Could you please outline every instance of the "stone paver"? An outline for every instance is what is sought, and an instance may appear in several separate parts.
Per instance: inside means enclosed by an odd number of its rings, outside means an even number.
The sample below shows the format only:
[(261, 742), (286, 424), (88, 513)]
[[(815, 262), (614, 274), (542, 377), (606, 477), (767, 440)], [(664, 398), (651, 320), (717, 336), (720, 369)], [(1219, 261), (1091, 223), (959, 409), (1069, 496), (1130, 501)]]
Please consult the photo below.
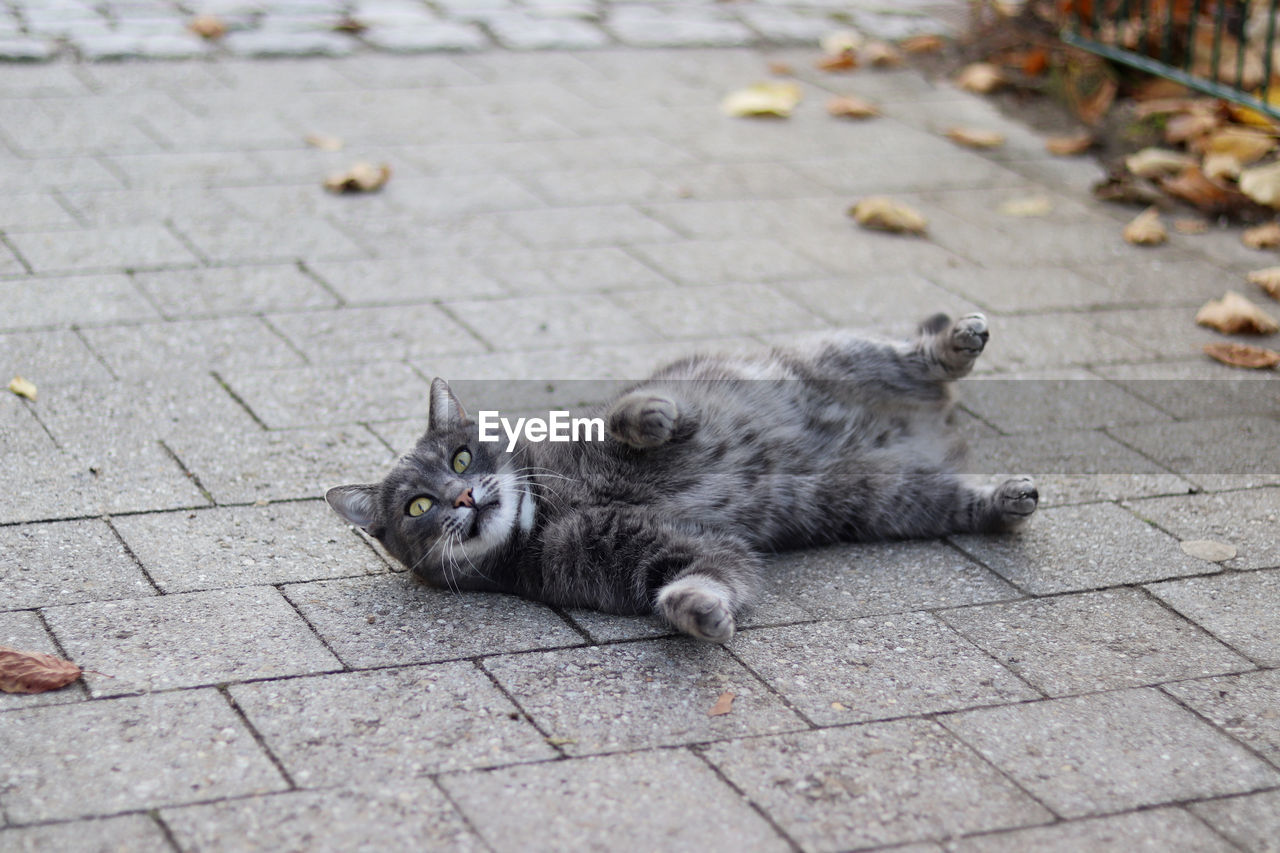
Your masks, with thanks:
[(1226, 568), (1249, 569), (1280, 567), (1280, 536), (1276, 535), (1280, 521), (1280, 487), (1216, 494), (1196, 495), (1178, 499), (1159, 499), (1136, 501), (1129, 505), (1133, 511), (1183, 540), (1209, 539), (1227, 543), (1237, 548), (1237, 556), (1222, 563)]
[(1166, 691), (1250, 746), (1274, 764), (1280, 767), (1280, 673), (1269, 671), (1174, 683), (1163, 687)]
[(1273, 791), (1264, 793), (1194, 804), (1190, 805), (1191, 810), (1226, 837), (1244, 849), (1266, 853), (1274, 853), (1280, 846), (1277, 842), (1280, 832), (1280, 792)]
[(1136, 849), (1156, 849), (1180, 853), (1196, 853), (1200, 851), (1224, 853), (1237, 849), (1195, 817), (1177, 808), (1163, 808), (1117, 816), (1071, 821), (1047, 827), (1036, 827), (969, 838), (947, 845), (947, 853), (1015, 853), (1019, 851), (1035, 850), (1044, 853), (1067, 853), (1085, 849), (1102, 853), (1122, 853)]
[(1215, 636), (1247, 655), (1269, 666), (1280, 666), (1280, 634), (1277, 630), (1277, 621), (1280, 617), (1280, 570), (1274, 570), (1172, 581), (1148, 586), (1152, 592), (1179, 612), (1196, 621)]
[(47, 524), (0, 527), (0, 576), (5, 581), (0, 586), (0, 608), (7, 610), (110, 599), (136, 598), (154, 595), (155, 591), (140, 567), (108, 525), (101, 520), (82, 520)]
[(102, 850), (165, 850), (168, 844), (163, 830), (152, 818), (142, 815), (128, 815), (120, 817), (39, 826), (25, 829), (0, 830), (0, 843), (5, 849), (32, 853), (45, 849), (55, 849), (69, 853), (90, 853)]

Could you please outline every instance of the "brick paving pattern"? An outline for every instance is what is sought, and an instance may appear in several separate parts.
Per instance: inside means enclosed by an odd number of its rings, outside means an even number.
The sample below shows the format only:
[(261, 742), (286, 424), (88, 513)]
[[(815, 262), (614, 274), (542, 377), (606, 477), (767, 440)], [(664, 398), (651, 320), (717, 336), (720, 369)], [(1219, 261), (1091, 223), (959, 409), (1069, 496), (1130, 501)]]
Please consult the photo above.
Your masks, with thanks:
[[(1191, 314), (1266, 259), (1234, 248), (1231, 230), (1136, 249), (1119, 238), (1128, 213), (1091, 202), (1092, 161), (1049, 158), (1038, 136), (976, 98), (903, 69), (828, 76), (811, 70), (812, 49), (758, 46), (767, 25), (807, 41), (836, 4), (342, 3), (205, 4), (245, 24), (218, 51), (253, 53), (294, 37), (341, 58), (0, 65), (0, 369), (38, 384), (35, 402), (0, 394), (0, 644), (69, 655), (93, 674), (58, 693), (0, 698), (0, 849), (111, 849), (804, 850), (1273, 850), (1280, 833), (1280, 468), (1274, 455), (1280, 383), (1248, 380), (1203, 359)], [(421, 428), (429, 379), (439, 373), (482, 393), (485, 380), (544, 379), (587, 399), (605, 387), (567, 381), (634, 377), (689, 349), (777, 344), (842, 326), (899, 328), (934, 310), (988, 312), (993, 335), (960, 421), (982, 463), (1041, 475), (1044, 508), (1022, 535), (832, 548), (775, 557), (760, 602), (725, 648), (698, 644), (656, 623), (418, 586), (333, 515), (319, 497), (328, 485), (374, 479)], [(84, 57), (172, 42), (186, 7), (168, 3), (22, 3), (0, 4), (0, 52), (35, 42)], [(788, 122), (722, 118), (718, 98), (765, 75), (767, 58), (792, 61), (808, 96)], [(926, 240), (858, 231), (843, 211), (870, 192), (895, 194), (930, 217)], [(328, 171), (360, 158), (390, 163), (394, 177), (379, 195), (334, 198), (319, 187)], [(1092, 406), (1064, 405), (1054, 392), (1016, 405), (981, 379), (1037, 378), (1027, 389), (1092, 388)], [(825, 95), (854, 91), (877, 99), (885, 117), (841, 124), (823, 113)], [(940, 138), (955, 120), (1006, 132), (1006, 148), (978, 154)], [(1182, 553), (1183, 539), (1225, 540), (1239, 553), (1219, 564)], [(699, 48), (646, 47), (680, 13)], [(1000, 204), (1037, 195), (1052, 205), (1039, 220), (1003, 216)], [(333, 14), (359, 11), (375, 24), (358, 38), (329, 31)], [(459, 52), (399, 57), (433, 32)], [(513, 389), (533, 409), (555, 394), (531, 383)], [(340, 153), (307, 147), (310, 133), (342, 137)], [(729, 715), (707, 716), (723, 692), (737, 695)]]

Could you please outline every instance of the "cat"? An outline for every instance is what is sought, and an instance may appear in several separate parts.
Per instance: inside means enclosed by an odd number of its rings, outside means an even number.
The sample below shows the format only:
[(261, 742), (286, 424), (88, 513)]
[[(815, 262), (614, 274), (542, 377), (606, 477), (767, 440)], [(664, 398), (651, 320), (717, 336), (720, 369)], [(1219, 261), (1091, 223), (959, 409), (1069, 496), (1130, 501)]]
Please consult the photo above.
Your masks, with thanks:
[(751, 602), (767, 553), (821, 544), (1011, 531), (1031, 517), (1040, 498), (1030, 477), (1019, 477), (979, 489), (956, 474), (962, 455), (949, 427), (952, 381), (967, 375), (989, 339), (986, 317), (973, 313), (954, 322), (941, 313), (922, 322), (913, 341), (894, 342), (843, 332), (796, 351), (779, 349), (754, 357), (695, 356), (673, 363), (619, 396), (602, 411), (609, 432), (604, 441), (503, 443), (480, 442), (478, 430), (444, 379), (431, 383), (427, 431), (380, 483), (334, 487), (325, 499), (337, 513), (381, 543), (389, 554), (429, 583), (440, 587), (510, 593), (560, 606), (589, 608), (617, 614), (656, 613), (681, 632), (719, 644), (733, 638), (737, 617)]

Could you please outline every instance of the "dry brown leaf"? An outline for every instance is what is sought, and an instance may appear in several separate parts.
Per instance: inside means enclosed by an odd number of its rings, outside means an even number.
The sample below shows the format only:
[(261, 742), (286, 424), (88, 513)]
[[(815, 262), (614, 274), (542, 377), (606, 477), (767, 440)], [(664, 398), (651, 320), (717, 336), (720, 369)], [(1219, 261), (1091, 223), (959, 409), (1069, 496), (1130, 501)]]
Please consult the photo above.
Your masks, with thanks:
[(856, 54), (852, 51), (845, 51), (841, 53), (825, 55), (815, 60), (815, 67), (820, 70), (830, 72), (853, 70), (859, 66)]
[(1123, 231), (1123, 239), (1132, 245), (1152, 246), (1163, 244), (1168, 238), (1167, 230), (1161, 220), (1157, 208), (1151, 207), (1144, 211), (1127, 224)]
[(914, 54), (928, 53), (941, 51), (945, 45), (944, 41), (939, 35), (925, 34), (907, 38), (899, 42), (899, 47), (907, 53)]
[(1180, 543), (1181, 550), (1186, 554), (1193, 557), (1211, 562), (1219, 562), (1234, 558), (1237, 553), (1236, 547), (1230, 544), (1213, 540), (1185, 540)]
[(783, 61), (770, 61), (767, 66), (769, 73), (780, 76), (790, 76), (794, 74), (794, 66), (787, 62)]
[(1146, 76), (1133, 86), (1129, 94), (1135, 101), (1144, 102), (1158, 100), (1166, 100), (1172, 98), (1185, 97), (1189, 91), (1184, 85), (1171, 80), (1153, 76)]
[(353, 34), (358, 34), (363, 32), (368, 29), (368, 25), (354, 17), (348, 15), (340, 18), (333, 26), (333, 30)]
[(1272, 135), (1252, 129), (1234, 126), (1227, 126), (1208, 135), (1204, 140), (1201, 147), (1206, 155), (1225, 155), (1235, 160), (1242, 166), (1247, 166), (1257, 161), (1275, 148), (1277, 141)]
[(8, 385), (8, 390), (17, 395), (35, 401), (37, 396), (37, 389), (36, 385), (20, 376), (15, 376)]
[(1195, 164), (1195, 158), (1183, 153), (1166, 149), (1154, 148), (1145, 148), (1125, 158), (1125, 165), (1128, 170), (1139, 177), (1153, 178), (1180, 173), (1189, 166)]
[(1252, 271), (1247, 274), (1247, 280), (1263, 289), (1271, 298), (1280, 300), (1280, 266), (1276, 266)]
[(728, 715), (732, 710), (732, 705), (736, 695), (732, 692), (726, 691), (721, 694), (714, 705), (707, 713), (708, 716), (715, 716)]
[(1248, 169), (1241, 172), (1238, 183), (1241, 192), (1255, 202), (1275, 208), (1280, 208), (1280, 161), (1265, 166)]
[(1269, 349), (1236, 343), (1211, 343), (1204, 345), (1203, 350), (1207, 355), (1222, 363), (1232, 366), (1255, 369), (1273, 368), (1280, 363), (1280, 353)]
[(1248, 248), (1257, 250), (1270, 249), (1280, 246), (1280, 223), (1272, 222), (1246, 229), (1242, 232), (1241, 239), (1242, 244)]
[(1209, 179), (1219, 181), (1236, 179), (1242, 171), (1242, 166), (1235, 158), (1227, 154), (1206, 154), (1201, 165), (1201, 171)]
[(878, 107), (866, 100), (853, 96), (838, 96), (830, 99), (826, 107), (828, 114), (835, 117), (859, 119), (874, 117), (880, 115)]
[(1020, 64), (1021, 71), (1026, 75), (1034, 77), (1043, 75), (1049, 67), (1049, 52), (1043, 47), (1037, 47), (1026, 52)]
[(1213, 328), (1227, 334), (1245, 334), (1266, 335), (1280, 330), (1280, 325), (1264, 311), (1245, 297), (1234, 291), (1227, 291), (1221, 299), (1208, 302), (1200, 309), (1195, 318), (1196, 323)]
[(837, 56), (845, 53), (858, 51), (866, 41), (864, 36), (858, 31), (851, 29), (843, 29), (830, 32), (820, 38), (819, 45), (824, 54), (831, 56)]
[(803, 97), (803, 92), (797, 84), (783, 81), (768, 81), (758, 83), (730, 94), (720, 104), (722, 112), (731, 117), (775, 117), (786, 118)]
[(1093, 135), (1087, 131), (1071, 135), (1048, 138), (1044, 144), (1047, 152), (1056, 156), (1075, 156), (1083, 153), (1093, 146), (1095, 139)]
[(32, 694), (61, 688), (79, 678), (83, 671), (76, 664), (48, 654), (22, 651), (0, 645), (0, 692)]
[(904, 62), (901, 54), (894, 46), (882, 41), (868, 41), (858, 52), (859, 58), (870, 67), (883, 68), (900, 66)]
[(1208, 223), (1201, 219), (1191, 218), (1180, 218), (1173, 221), (1173, 226), (1174, 230), (1181, 234), (1188, 235), (1197, 235), (1206, 233), (1209, 229)]
[(947, 138), (956, 143), (971, 148), (986, 149), (999, 147), (1005, 143), (1005, 136), (998, 132), (979, 128), (953, 127), (946, 131)]
[(390, 166), (384, 164), (376, 165), (365, 162), (358, 162), (346, 171), (330, 175), (324, 182), (325, 189), (335, 193), (363, 193), (376, 192), (384, 186), (391, 174)]
[(344, 146), (344, 141), (339, 137), (321, 134), (312, 134), (305, 137), (305, 141), (308, 146), (324, 151), (334, 152), (341, 150)]
[(990, 63), (978, 62), (969, 65), (962, 69), (955, 79), (956, 84), (963, 90), (980, 94), (988, 94), (1003, 86), (1007, 81), (1000, 68)]
[(544, 738), (545, 742), (552, 746), (560, 746), (577, 743), (576, 739), (562, 736), (548, 736)]
[(1040, 196), (1007, 200), (998, 206), (998, 212), (1004, 215), (1018, 217), (1037, 217), (1044, 216), (1050, 213), (1053, 207), (1052, 202), (1048, 197)]
[(1222, 122), (1217, 115), (1198, 111), (1174, 116), (1166, 122), (1164, 135), (1165, 141), (1171, 144), (1186, 143), (1193, 140), (1211, 133), (1221, 126)]
[(207, 40), (217, 40), (226, 35), (228, 28), (224, 21), (216, 15), (202, 14), (194, 17), (188, 22), (187, 27), (193, 33)]
[(1203, 210), (1210, 211), (1219, 211), (1237, 206), (1243, 197), (1208, 179), (1197, 165), (1191, 165), (1175, 176), (1162, 179), (1160, 185), (1168, 194), (1184, 200)]
[(858, 224), (869, 229), (901, 233), (923, 234), (927, 228), (927, 220), (911, 207), (884, 196), (872, 196), (859, 201), (848, 211)]
[(1118, 91), (1118, 84), (1108, 76), (1098, 79), (1091, 90), (1071, 90), (1068, 100), (1077, 117), (1087, 125), (1097, 125), (1111, 108)]

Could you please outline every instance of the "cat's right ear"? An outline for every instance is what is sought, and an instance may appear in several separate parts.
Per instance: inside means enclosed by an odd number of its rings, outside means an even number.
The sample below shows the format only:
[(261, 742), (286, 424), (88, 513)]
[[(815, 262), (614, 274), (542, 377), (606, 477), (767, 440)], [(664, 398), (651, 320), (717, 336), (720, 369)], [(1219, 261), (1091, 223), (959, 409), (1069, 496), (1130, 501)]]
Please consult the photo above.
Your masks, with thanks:
[(330, 507), (347, 521), (352, 524), (367, 530), (376, 524), (378, 515), (376, 497), (376, 487), (372, 485), (348, 485), (331, 488), (327, 491), (325, 498)]
[(467, 424), (467, 414), (445, 380), (435, 377), (431, 383), (429, 410), (429, 432), (442, 432)]

